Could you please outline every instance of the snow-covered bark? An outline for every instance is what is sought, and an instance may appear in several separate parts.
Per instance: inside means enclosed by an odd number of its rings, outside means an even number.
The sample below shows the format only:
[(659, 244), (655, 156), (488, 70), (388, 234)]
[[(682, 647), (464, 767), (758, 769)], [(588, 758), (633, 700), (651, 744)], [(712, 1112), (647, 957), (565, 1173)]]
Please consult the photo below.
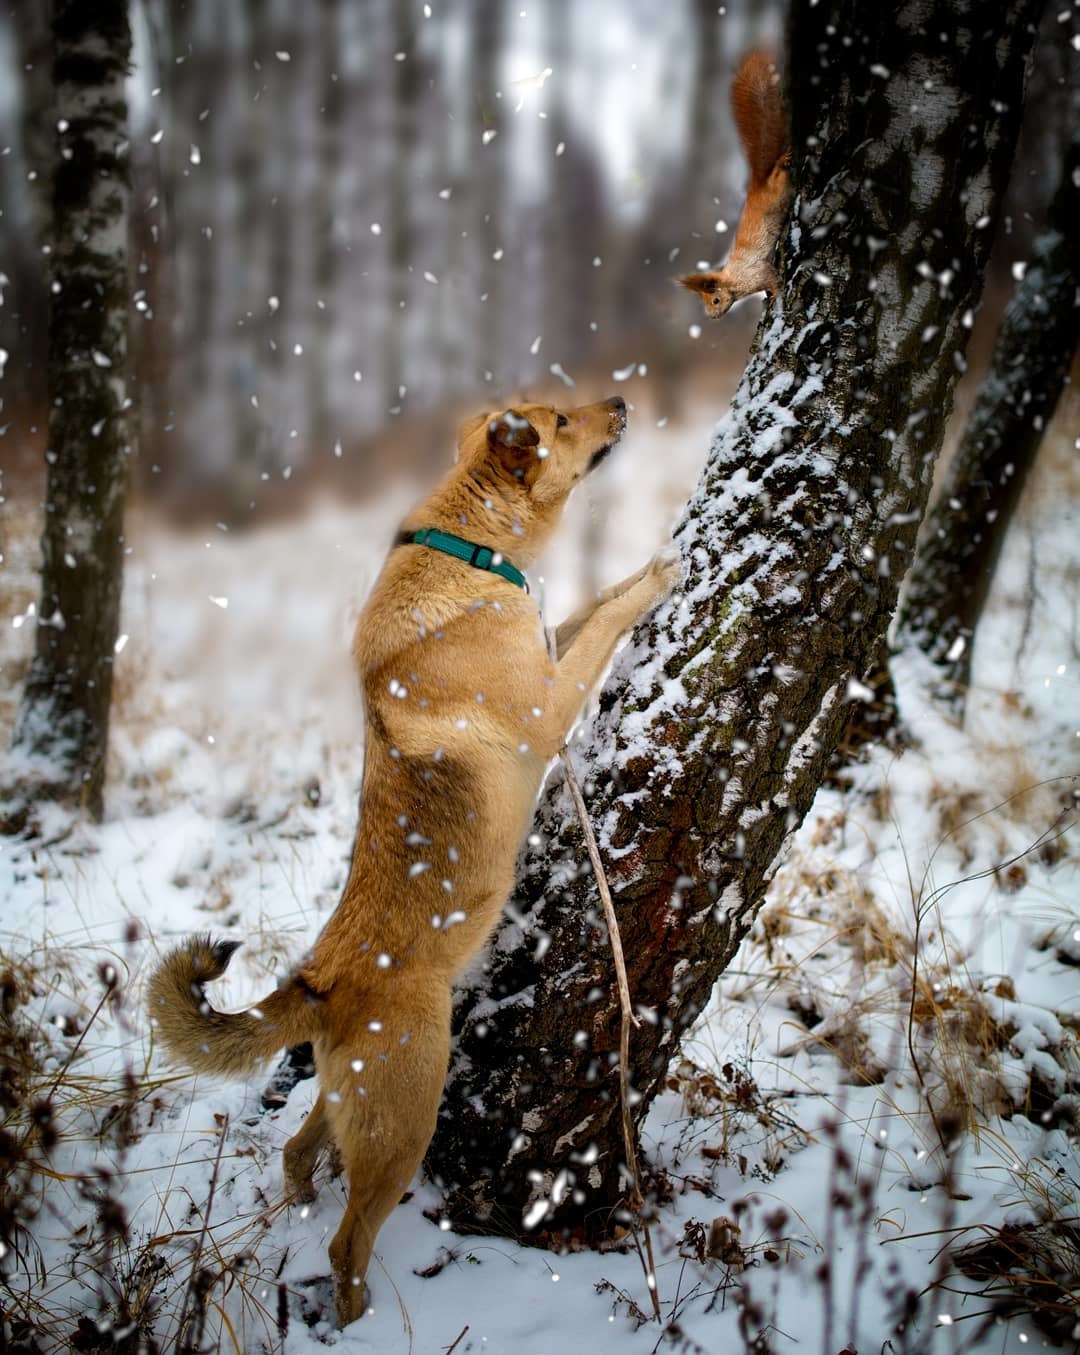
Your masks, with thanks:
[[(573, 749), (616, 899), (631, 988), (643, 1022), (632, 1038), (631, 1075), (639, 1123), (684, 1032), (751, 924), (784, 841), (808, 808), (892, 612), (925, 503), (983, 274), (1019, 123), (1025, 67), (1038, 6), (1031, 0), (986, 6), (913, 0), (894, 6), (797, 0), (788, 47), (797, 194), (783, 265), (785, 292), (764, 323), (731, 410), (718, 427), (705, 472), (675, 534), (686, 564), (685, 596), (645, 622), (616, 662), (595, 717)], [(480, 973), (460, 995), (452, 1076), (428, 1162), (446, 1184), (453, 1216), (511, 1230), (606, 1229), (622, 1193), (617, 1071), (618, 1006), (605, 930), (569, 798), (556, 775), (542, 800), (515, 896)]]
[(41, 593), (34, 655), (16, 725), (9, 790), (84, 806), (96, 817), (101, 813), (114, 652), (118, 633), (123, 543), (123, 515), (130, 447), (125, 388), (127, 349), (127, 188), (125, 80), (131, 43), (126, 0), (101, 0), (90, 7), (76, 0), (56, 0), (53, 12), (56, 162), (53, 170), (50, 273), (48, 462)]
[(1072, 60), (1071, 141), (1067, 143), (1059, 186), (1049, 210), (1046, 231), (1039, 236), (1005, 313), (991, 364), (955, 454), (930, 514), (907, 586), (901, 616), (901, 629), (926, 651), (941, 671), (941, 696), (958, 710), (962, 710), (969, 681), (972, 643), (1009, 523), (1061, 393), (1080, 339), (1080, 152), (1080, 59)]

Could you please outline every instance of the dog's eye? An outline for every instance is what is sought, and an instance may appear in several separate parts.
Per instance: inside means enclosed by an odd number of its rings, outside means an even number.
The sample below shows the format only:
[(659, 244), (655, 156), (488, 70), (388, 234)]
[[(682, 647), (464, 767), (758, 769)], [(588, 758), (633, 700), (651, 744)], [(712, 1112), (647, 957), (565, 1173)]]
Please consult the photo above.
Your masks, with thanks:
[(562, 428), (568, 426), (569, 420), (565, 415), (560, 413), (557, 417), (557, 428)]

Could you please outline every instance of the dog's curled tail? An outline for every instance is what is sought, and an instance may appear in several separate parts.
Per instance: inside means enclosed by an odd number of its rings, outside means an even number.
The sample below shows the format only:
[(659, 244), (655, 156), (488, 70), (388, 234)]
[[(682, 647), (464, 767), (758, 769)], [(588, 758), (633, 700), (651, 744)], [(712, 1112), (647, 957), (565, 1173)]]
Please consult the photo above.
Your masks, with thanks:
[(284, 1047), (309, 1041), (317, 1031), (316, 1000), (298, 975), (247, 1011), (227, 1015), (212, 1008), (205, 995), (204, 984), (222, 976), (239, 943), (213, 940), (209, 935), (195, 936), (167, 954), (150, 979), (147, 1009), (162, 1042), (170, 1053), (198, 1071), (222, 1075), (240, 1074)]

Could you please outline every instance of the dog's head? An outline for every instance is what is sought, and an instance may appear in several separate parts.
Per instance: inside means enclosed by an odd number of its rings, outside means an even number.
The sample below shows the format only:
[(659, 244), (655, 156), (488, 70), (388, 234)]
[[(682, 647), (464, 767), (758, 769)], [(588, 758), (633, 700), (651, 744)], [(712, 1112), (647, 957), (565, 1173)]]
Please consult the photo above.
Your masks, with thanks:
[(679, 284), (700, 295), (707, 317), (714, 318), (722, 316), (729, 310), (736, 298), (734, 289), (717, 272), (702, 272), (683, 275), (677, 280)]
[(558, 510), (576, 484), (608, 455), (626, 427), (626, 404), (617, 396), (590, 405), (562, 409), (547, 405), (525, 404), (494, 413), (485, 413), (466, 422), (459, 432), (459, 463), (478, 480), (496, 483), (518, 501), (527, 501), (536, 511)]

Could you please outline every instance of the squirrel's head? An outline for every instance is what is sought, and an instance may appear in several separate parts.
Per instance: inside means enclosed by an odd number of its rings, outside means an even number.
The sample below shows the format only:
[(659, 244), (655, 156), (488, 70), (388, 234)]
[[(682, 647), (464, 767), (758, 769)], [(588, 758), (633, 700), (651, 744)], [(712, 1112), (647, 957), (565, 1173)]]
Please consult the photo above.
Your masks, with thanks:
[(736, 292), (720, 272), (701, 272), (683, 275), (677, 279), (678, 283), (701, 296), (706, 315), (711, 318), (716, 318), (725, 314), (737, 298)]

